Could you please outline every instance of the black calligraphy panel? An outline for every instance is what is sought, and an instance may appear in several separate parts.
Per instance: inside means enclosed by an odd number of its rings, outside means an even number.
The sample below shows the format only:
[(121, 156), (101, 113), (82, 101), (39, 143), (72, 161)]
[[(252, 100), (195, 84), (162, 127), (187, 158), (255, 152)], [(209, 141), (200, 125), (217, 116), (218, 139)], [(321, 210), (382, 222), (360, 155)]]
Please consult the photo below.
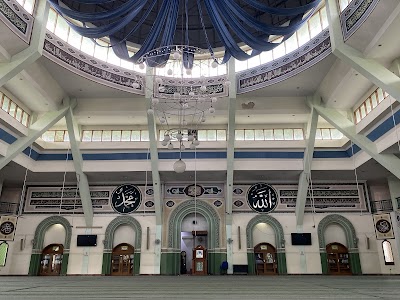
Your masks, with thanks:
[(111, 205), (114, 210), (115, 211), (121, 214), (128, 214), (138, 209), (140, 205), (142, 200), (142, 196), (140, 190), (135, 186), (131, 184), (125, 184), (118, 187), (112, 192), (111, 201)]
[(262, 213), (268, 213), (272, 211), (277, 207), (278, 203), (278, 195), (275, 189), (271, 186), (265, 183), (259, 183), (252, 185), (249, 189), (247, 193), (247, 199), (249, 207), (255, 211)]

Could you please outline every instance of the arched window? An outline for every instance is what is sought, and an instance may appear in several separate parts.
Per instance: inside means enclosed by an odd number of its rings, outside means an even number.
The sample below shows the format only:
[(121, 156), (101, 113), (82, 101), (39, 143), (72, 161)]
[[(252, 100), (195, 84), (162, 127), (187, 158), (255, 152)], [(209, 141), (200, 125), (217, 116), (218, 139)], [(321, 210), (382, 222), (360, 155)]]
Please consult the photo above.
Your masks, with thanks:
[(2, 242), (1, 244), (0, 242), (0, 267), (4, 267), (6, 263), (6, 261), (8, 250), (8, 246), (9, 246), (6, 242)]
[(385, 263), (385, 265), (394, 265), (394, 259), (391, 244), (388, 240), (384, 240), (382, 243), (383, 252)]

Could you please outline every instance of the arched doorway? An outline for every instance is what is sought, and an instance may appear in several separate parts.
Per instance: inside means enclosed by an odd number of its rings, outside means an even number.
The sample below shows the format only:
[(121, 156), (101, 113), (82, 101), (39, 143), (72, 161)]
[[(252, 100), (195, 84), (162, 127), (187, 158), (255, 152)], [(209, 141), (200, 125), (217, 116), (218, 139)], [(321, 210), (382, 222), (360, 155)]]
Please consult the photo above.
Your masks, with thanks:
[[(114, 239), (117, 229), (122, 226), (127, 226), (132, 228), (135, 234), (134, 241), (134, 246), (132, 246), (133, 255), (133, 264), (132, 271), (129, 275), (138, 275), (140, 272), (141, 244), (142, 244), (142, 229), (140, 223), (134, 218), (130, 216), (119, 216), (112, 220), (107, 227), (105, 234), (104, 247), (103, 258), (102, 275), (112, 275), (112, 271), (113, 253), (114, 249), (121, 245), (125, 244), (120, 239)], [(116, 240), (120, 241), (117, 246), (113, 246), (115, 241)], [(128, 263), (132, 263), (132, 259), (130, 258)], [(126, 243), (127, 246), (131, 244)]]
[[(274, 247), (276, 255), (275, 257), (276, 263), (276, 274), (286, 274), (287, 272), (286, 260), (285, 247), (285, 243), (283, 229), (281, 225), (278, 220), (269, 215), (258, 215), (250, 220), (246, 228), (247, 247), (248, 269), (248, 274), (257, 274), (255, 249), (258, 245), (269, 244), (272, 247)], [(261, 223), (270, 227), (273, 233), (275, 246), (271, 245), (271, 243), (259, 242), (259, 244), (254, 247), (254, 240), (253, 233), (256, 226)]]
[(347, 247), (339, 243), (331, 243), (326, 246), (327, 257), (328, 265), (328, 274), (335, 275), (351, 275), (352, 273), (350, 268), (349, 255)]
[(347, 248), (349, 266), (350, 268), (351, 274), (362, 274), (356, 234), (354, 227), (350, 221), (346, 218), (340, 215), (336, 214), (332, 214), (325, 217), (319, 222), (318, 227), (318, 233), (320, 252), (322, 272), (324, 274), (329, 274), (329, 263), (328, 253), (334, 253), (327, 251), (330, 244), (338, 244), (340, 243), (334, 242), (330, 243), (326, 243), (325, 232), (330, 225), (336, 225), (340, 226), (343, 230), (345, 235), (346, 247), (342, 243), (341, 245)]
[(164, 249), (161, 257), (161, 274), (166, 275), (176, 275), (180, 274), (181, 246), (181, 231), (183, 219), (188, 215), (196, 213), (204, 217), (208, 225), (208, 230), (206, 238), (207, 244), (208, 266), (208, 274), (220, 274), (221, 270), (220, 269), (221, 263), (226, 260), (226, 251), (220, 250), (220, 217), (212, 206), (203, 201), (188, 200), (177, 206), (170, 214), (168, 224), (168, 232), (167, 249)]
[[(195, 258), (193, 255), (193, 251), (196, 247), (201, 246), (205, 249), (209, 248), (208, 247), (208, 238), (209, 226), (205, 217), (198, 213), (190, 213), (183, 218), (181, 225), (181, 239), (180, 243), (181, 261), (179, 262), (180, 266), (181, 274), (193, 274), (193, 270), (192, 263)], [(186, 254), (183, 257), (182, 253)], [(206, 256), (205, 259), (209, 259)]]
[(61, 274), (61, 270), (63, 257), (64, 248), (63, 245), (59, 244), (52, 244), (43, 249), (41, 258), (39, 275), (44, 276), (58, 276)]
[(111, 271), (111, 276), (128, 276), (133, 274), (134, 260), (134, 247), (131, 245), (126, 243), (122, 243), (113, 248), (112, 254)]
[(41, 270), (41, 263), (42, 253), (44, 250), (44, 245), (50, 245), (54, 243), (49, 240), (44, 244), (46, 233), (50, 227), (55, 225), (62, 226), (65, 233), (65, 238), (63, 242), (59, 242), (63, 247), (61, 268), (59, 274), (60, 275), (66, 275), (68, 266), (70, 246), (72, 231), (71, 226), (68, 220), (63, 217), (59, 216), (52, 216), (43, 220), (36, 228), (35, 233), (32, 252), (29, 269), (29, 275), (38, 275)]
[(259, 275), (276, 275), (277, 273), (277, 266), (276, 251), (275, 247), (268, 243), (260, 243), (254, 247), (254, 251), (256, 266), (256, 274)]

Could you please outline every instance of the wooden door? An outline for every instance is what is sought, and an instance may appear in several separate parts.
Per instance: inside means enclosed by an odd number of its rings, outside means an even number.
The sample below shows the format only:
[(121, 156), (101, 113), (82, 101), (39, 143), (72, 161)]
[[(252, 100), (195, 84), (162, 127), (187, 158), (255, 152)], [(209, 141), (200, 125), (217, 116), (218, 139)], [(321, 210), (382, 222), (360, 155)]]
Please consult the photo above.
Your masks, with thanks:
[(48, 276), (56, 276), (60, 275), (63, 255), (63, 245), (57, 244), (52, 244), (48, 246), (42, 251), (41, 263), (40, 268), (39, 275)]
[(337, 275), (351, 275), (352, 273), (350, 266), (348, 248), (343, 245), (339, 243), (331, 243), (326, 246), (327, 257), (328, 263), (328, 274)]
[(134, 247), (126, 243), (122, 243), (124, 244), (120, 244), (114, 248), (112, 253), (111, 270), (111, 275), (116, 276), (125, 276), (132, 275), (133, 273), (134, 251)]
[(254, 251), (255, 255), (256, 271), (257, 275), (273, 275), (277, 274), (277, 268), (276, 249), (270, 244), (266, 243), (262, 243), (255, 246)]

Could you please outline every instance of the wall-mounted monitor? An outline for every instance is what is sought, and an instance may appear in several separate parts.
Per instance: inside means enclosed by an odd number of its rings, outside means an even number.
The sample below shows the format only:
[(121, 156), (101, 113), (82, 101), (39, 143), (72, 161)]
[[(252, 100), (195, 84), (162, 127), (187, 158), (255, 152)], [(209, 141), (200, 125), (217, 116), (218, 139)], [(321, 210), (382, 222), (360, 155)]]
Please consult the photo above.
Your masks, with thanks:
[(291, 233), (292, 246), (293, 245), (312, 245), (311, 234), (312, 233)]
[(97, 246), (97, 235), (78, 235), (77, 238), (77, 246)]

